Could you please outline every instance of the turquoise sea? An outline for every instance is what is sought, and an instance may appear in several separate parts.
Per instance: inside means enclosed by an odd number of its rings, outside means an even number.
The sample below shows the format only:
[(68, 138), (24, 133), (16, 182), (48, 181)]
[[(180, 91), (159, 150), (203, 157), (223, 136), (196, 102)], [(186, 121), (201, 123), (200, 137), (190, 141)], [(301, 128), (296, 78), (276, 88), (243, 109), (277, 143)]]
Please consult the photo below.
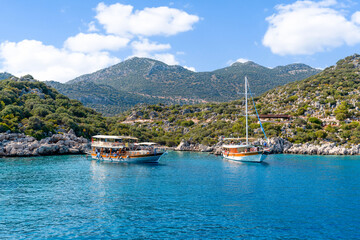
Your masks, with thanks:
[(335, 157), (292, 155), (270, 155), (264, 163), (235, 163), (206, 153), (170, 152), (167, 156), (163, 157), (160, 164), (133, 164), (101, 163), (89, 160), (84, 156), (62, 156), (27, 158), (0, 158), (0, 239), (189, 239), (360, 239), (360, 156)]

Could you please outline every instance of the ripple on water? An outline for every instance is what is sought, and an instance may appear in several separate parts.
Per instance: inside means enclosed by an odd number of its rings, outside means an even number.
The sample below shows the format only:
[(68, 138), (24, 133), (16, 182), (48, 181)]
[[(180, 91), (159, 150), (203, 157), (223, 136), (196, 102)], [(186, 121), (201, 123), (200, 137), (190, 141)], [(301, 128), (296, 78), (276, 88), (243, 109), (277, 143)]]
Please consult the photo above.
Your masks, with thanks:
[(100, 163), (88, 160), (83, 156), (62, 156), (16, 159), (12, 158), (0, 159), (0, 239), (88, 238), (100, 238), (104, 239), (125, 238), (151, 239), (208, 238), (218, 239), (245, 238), (347, 239), (354, 239), (360, 237), (360, 200), (360, 157), (337, 157), (286, 155), (270, 155), (265, 164), (253, 164), (237, 163), (206, 154), (170, 152), (158, 165)]

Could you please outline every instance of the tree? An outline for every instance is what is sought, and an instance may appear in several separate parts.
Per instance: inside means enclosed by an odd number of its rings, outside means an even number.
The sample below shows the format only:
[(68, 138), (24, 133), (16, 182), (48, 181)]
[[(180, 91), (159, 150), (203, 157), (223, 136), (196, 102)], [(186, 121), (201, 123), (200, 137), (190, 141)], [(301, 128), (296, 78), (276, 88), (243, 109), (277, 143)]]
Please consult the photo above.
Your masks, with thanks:
[(315, 117), (309, 117), (308, 120), (310, 123), (313, 123), (321, 125), (322, 123), (323, 122), (319, 119)]
[(347, 117), (348, 116), (344, 113), (340, 113), (342, 112), (336, 114), (336, 119), (340, 121), (344, 121)]
[(322, 139), (326, 138), (327, 134), (326, 132), (322, 130), (319, 130), (315, 132), (315, 134), (318, 139)]

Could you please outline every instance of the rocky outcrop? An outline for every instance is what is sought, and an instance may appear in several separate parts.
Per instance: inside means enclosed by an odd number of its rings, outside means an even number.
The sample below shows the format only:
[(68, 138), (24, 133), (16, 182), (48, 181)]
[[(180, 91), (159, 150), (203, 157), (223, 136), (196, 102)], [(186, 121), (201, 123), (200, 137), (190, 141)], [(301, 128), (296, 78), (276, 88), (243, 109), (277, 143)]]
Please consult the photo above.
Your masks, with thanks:
[[(266, 143), (269, 147), (270, 153), (275, 154), (283, 153), (292, 154), (297, 154), (320, 155), (360, 155), (360, 145), (339, 146), (335, 143), (325, 143), (316, 145), (311, 143), (297, 144), (293, 144), (286, 140), (282, 138), (272, 138)], [(188, 141), (182, 140), (181, 142), (175, 150), (178, 151), (185, 151), (206, 152), (210, 152), (216, 155), (221, 155), (222, 147), (222, 142), (218, 142), (215, 146), (207, 146), (200, 144), (192, 144)], [(265, 141), (261, 139), (253, 143), (259, 145), (264, 145)]]
[(195, 143), (191, 143), (188, 141), (182, 140), (178, 146), (178, 147), (175, 148), (175, 151), (188, 151), (205, 152), (212, 152), (214, 148), (212, 147), (201, 144)]
[(321, 155), (356, 155), (360, 154), (360, 145), (353, 145), (345, 147), (346, 146), (337, 146), (336, 143), (327, 143), (320, 145), (316, 145), (308, 143), (304, 143), (306, 144), (295, 144), (290, 148), (286, 150), (284, 150), (284, 153), (297, 154)]
[(63, 134), (55, 134), (39, 141), (33, 137), (20, 133), (10, 133), (0, 134), (0, 157), (19, 156), (30, 156), (47, 155), (70, 154), (79, 154), (84, 153), (90, 148), (90, 144), (88, 140), (82, 137), (77, 137), (74, 132), (70, 132)]

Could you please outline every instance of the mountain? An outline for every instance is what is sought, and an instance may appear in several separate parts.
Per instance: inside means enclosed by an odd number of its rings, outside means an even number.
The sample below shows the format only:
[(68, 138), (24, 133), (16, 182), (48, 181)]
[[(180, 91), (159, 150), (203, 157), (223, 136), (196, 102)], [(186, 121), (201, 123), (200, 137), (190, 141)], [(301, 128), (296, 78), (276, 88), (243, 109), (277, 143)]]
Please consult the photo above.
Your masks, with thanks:
[(5, 72), (1, 73), (0, 74), (0, 80), (8, 79), (13, 76), (12, 74)]
[[(245, 129), (244, 106), (241, 100), (217, 103), (213, 102), (189, 105), (170, 105), (158, 104), (154, 105), (140, 104), (122, 113), (117, 117), (103, 117), (90, 108), (86, 108), (78, 101), (70, 99), (58, 93), (55, 89), (47, 87), (44, 83), (36, 81), (29, 76), (18, 79), (13, 77), (9, 80), (0, 81), (0, 132), (10, 130), (14, 132), (21, 132), (40, 138), (46, 136), (50, 132), (56, 132), (62, 130), (74, 129), (78, 135), (88, 136), (100, 133), (114, 135), (129, 135), (138, 137), (143, 141), (152, 141), (172, 146), (178, 145), (182, 139), (189, 140), (193, 143), (201, 143), (207, 145), (216, 144), (220, 136), (245, 136)], [(359, 146), (360, 142), (360, 55), (355, 54), (339, 61), (334, 65), (311, 77), (275, 88), (255, 98), (255, 103), (260, 114), (287, 114), (292, 116), (291, 120), (274, 120), (262, 123), (268, 137), (281, 137), (295, 143), (305, 143), (312, 142), (319, 145), (330, 143), (334, 146), (341, 145), (346, 147)], [(257, 138), (263, 136), (253, 108), (248, 110), (250, 114), (249, 125), (249, 136)], [(279, 69), (288, 73), (288, 69)]]
[(71, 129), (79, 136), (89, 137), (95, 134), (106, 132), (105, 120), (102, 115), (89, 108), (84, 107), (80, 101), (72, 100), (65, 96), (59, 93), (55, 89), (48, 87), (45, 83), (35, 80), (31, 75), (27, 75), (20, 78), (12, 77), (9, 79), (0, 81), (0, 132), (4, 132), (8, 131), (22, 133), (32, 136), (38, 139), (46, 137), (54, 133), (63, 132), (67, 131)]
[(273, 89), (267, 92), (259, 98), (258, 104), (262, 104), (261, 111), (264, 113), (275, 113), (279, 112), (299, 116), (305, 116), (314, 115), (324, 117), (338, 114), (334, 111), (344, 102), (349, 106), (349, 110), (357, 114), (360, 106), (360, 55), (355, 54), (338, 61), (335, 66), (328, 67), (318, 74), (315, 75), (301, 81), (296, 81)]
[(322, 134), (328, 141), (337, 142), (347, 142), (359, 144), (360, 140), (360, 55), (354, 54), (338, 61), (336, 65), (326, 68), (321, 72), (304, 80), (291, 83), (276, 88), (259, 97), (257, 105), (261, 113), (266, 114), (279, 114), (279, 113), (292, 115), (299, 119), (288, 134), (291, 140), (295, 142), (304, 142), (316, 139), (315, 133)]
[[(255, 98), (256, 106), (260, 114), (292, 115), (291, 120), (271, 119), (262, 123), (268, 137), (281, 137), (293, 143), (313, 143), (320, 146), (326, 145), (334, 147), (340, 145), (347, 149), (360, 147), (360, 55), (356, 54), (339, 61), (334, 65), (311, 77), (284, 85), (271, 90)], [(180, 143), (181, 139), (189, 140), (193, 143), (214, 144), (218, 141), (219, 136), (245, 136), (244, 106), (241, 100), (231, 101), (232, 102), (214, 103), (208, 103), (182, 106), (146, 105), (137, 106), (128, 111), (121, 114), (122, 126), (137, 126), (135, 134), (146, 135), (152, 141), (160, 142), (171, 146), (175, 146)], [(249, 109), (250, 114), (249, 125), (249, 135), (256, 138), (262, 136), (260, 127), (253, 108)], [(340, 154), (347, 154), (345, 151)], [(288, 68), (283, 71), (288, 72)]]
[[(182, 104), (187, 103), (191, 104), (205, 102), (221, 102), (234, 100), (239, 98), (238, 92), (242, 92), (243, 87), (244, 77), (247, 76), (252, 84), (252, 91), (256, 96), (268, 90), (280, 85), (308, 77), (320, 71), (303, 64), (294, 64), (277, 67), (272, 69), (261, 66), (253, 62), (239, 63), (235, 63), (228, 67), (210, 72), (192, 72), (180, 66), (171, 66), (156, 60), (145, 58), (139, 58), (135, 57), (110, 67), (103, 69), (91, 74), (87, 74), (74, 79), (64, 84), (59, 84), (52, 82), (48, 83), (67, 96), (80, 100), (87, 106), (91, 106), (104, 113), (111, 114), (115, 114), (134, 105), (141, 102), (146, 103), (153, 103), (157, 102), (174, 104), (178, 103)], [(108, 96), (112, 95), (111, 104), (120, 107), (114, 108), (107, 108), (110, 99), (102, 97), (96, 97), (99, 101), (95, 104), (89, 99), (88, 95), (96, 91), (97, 96)]]

